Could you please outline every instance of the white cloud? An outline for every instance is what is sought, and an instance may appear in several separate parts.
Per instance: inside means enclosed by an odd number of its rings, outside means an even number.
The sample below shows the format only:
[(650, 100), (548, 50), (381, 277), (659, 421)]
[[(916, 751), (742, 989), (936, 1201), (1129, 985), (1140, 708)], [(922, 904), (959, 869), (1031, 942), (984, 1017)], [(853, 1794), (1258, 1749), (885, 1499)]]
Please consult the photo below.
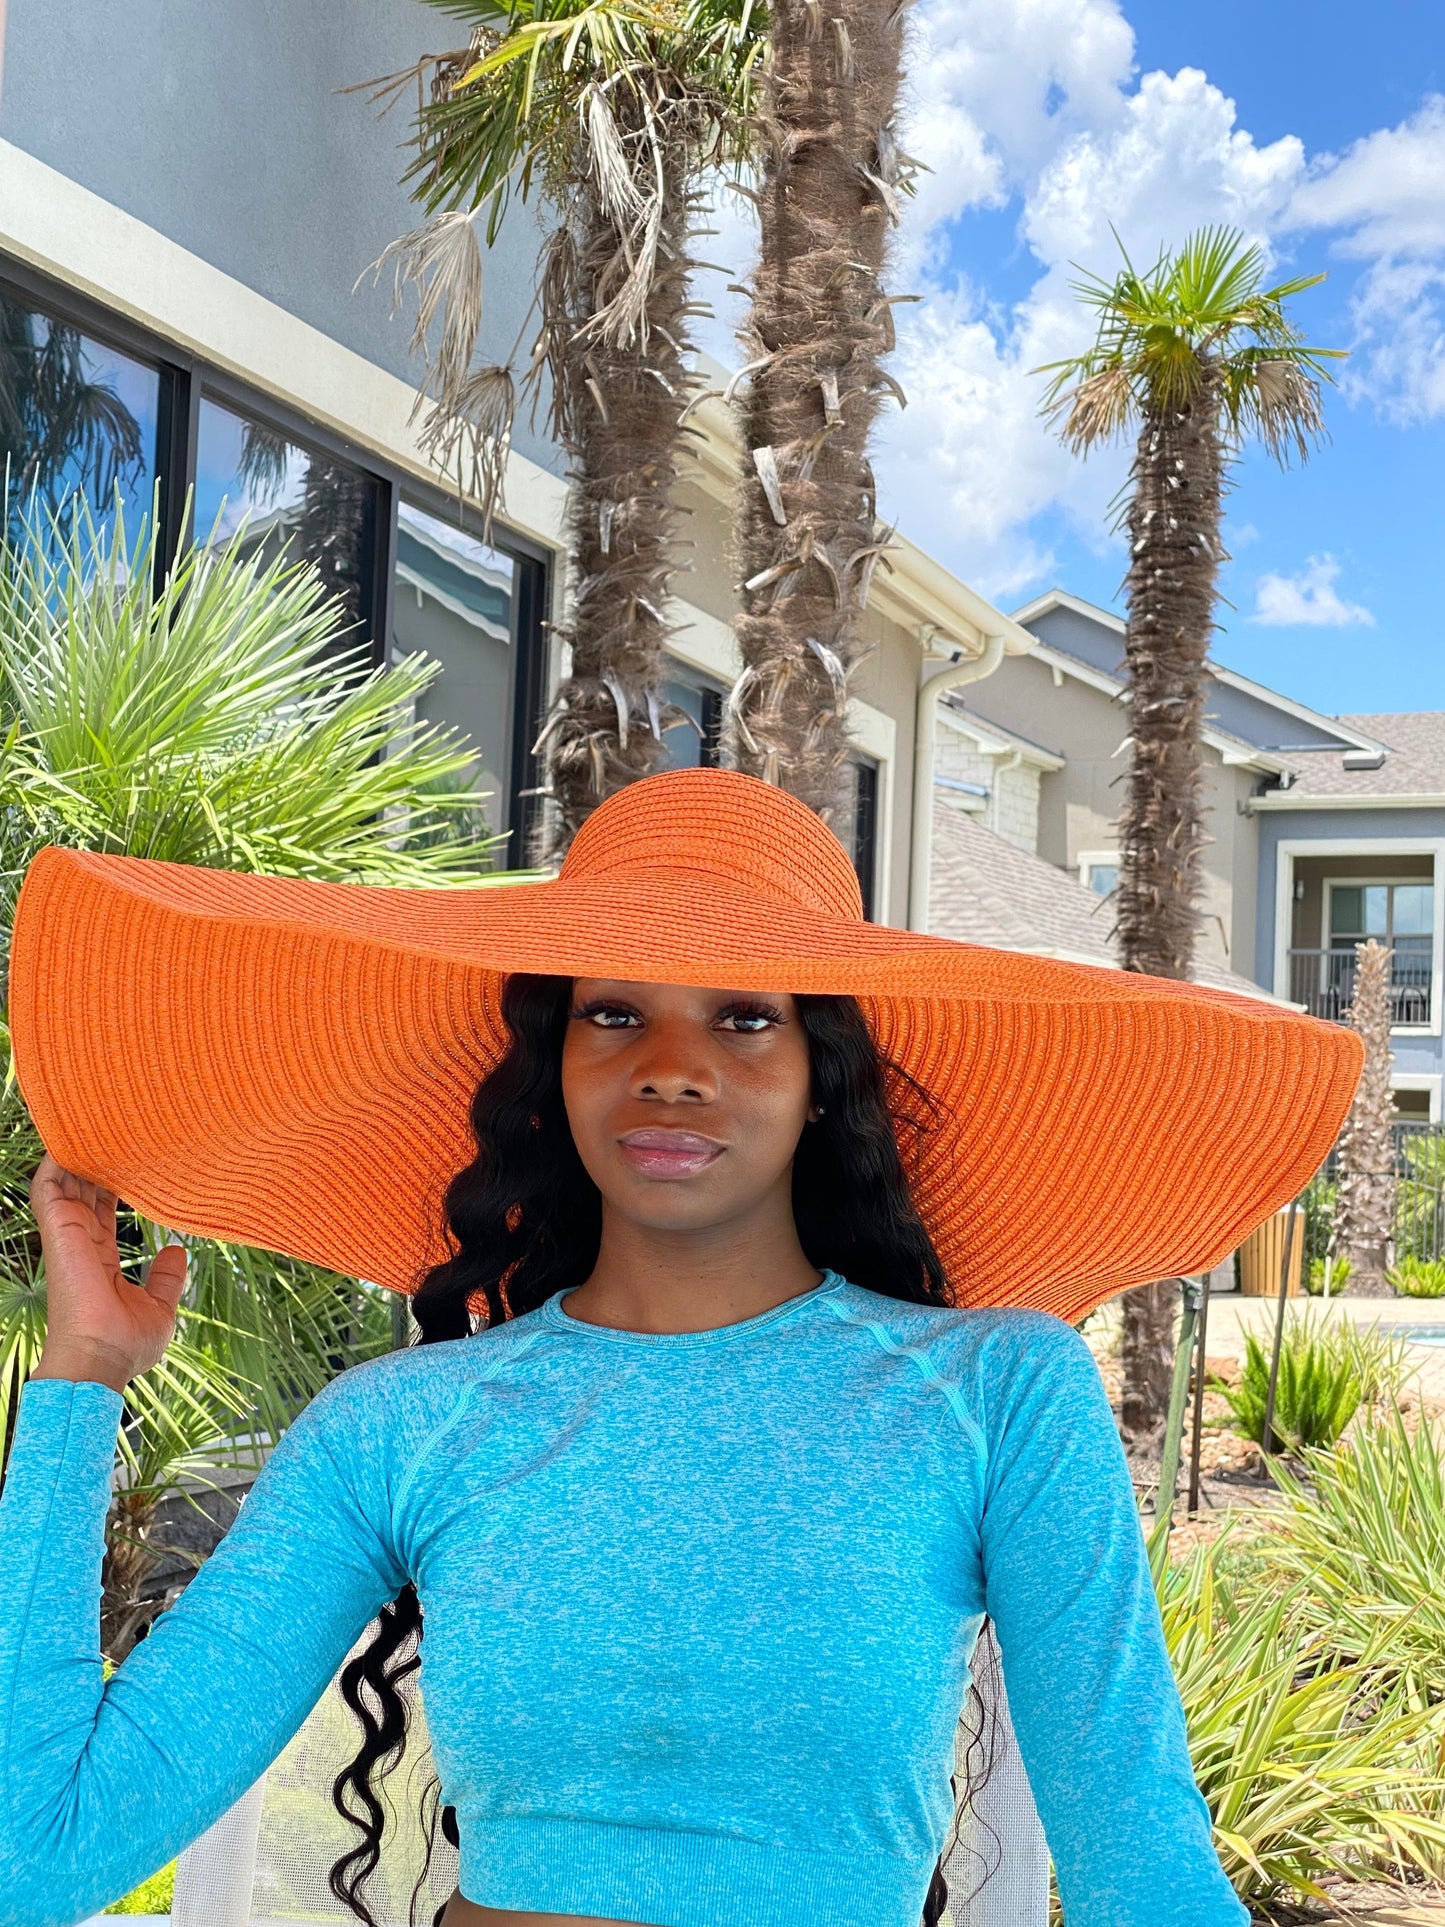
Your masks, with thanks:
[(1295, 197), (1288, 216), (1291, 226), (1336, 231), (1335, 254), (1367, 263), (1352, 295), (1353, 355), (1341, 382), (1347, 397), (1375, 404), (1389, 418), (1406, 425), (1445, 416), (1445, 198), (1439, 185), (1445, 177), (1445, 97), (1434, 95), (1398, 127), (1374, 131), (1339, 156), (1325, 156), (1313, 166)]
[[(1038, 584), (1053, 565), (1042, 516), (1063, 516), (1087, 542), (1108, 543), (1108, 504), (1126, 473), (1127, 449), (1104, 451), (1084, 463), (1065, 454), (1037, 413), (1044, 382), (1033, 370), (1084, 347), (1090, 326), (1070, 287), (1075, 267), (1110, 276), (1119, 262), (1114, 230), (1140, 264), (1203, 223), (1234, 224), (1271, 253), (1290, 237), (1318, 231), (1361, 268), (1353, 299), (1356, 356), (1346, 365), (1345, 398), (1367, 399), (1402, 421), (1445, 415), (1445, 196), (1445, 98), (1433, 98), (1400, 127), (1375, 131), (1341, 155), (1310, 159), (1294, 135), (1261, 145), (1239, 123), (1234, 103), (1197, 68), (1135, 75), (1134, 37), (1121, 0), (920, 0), (911, 32), (902, 144), (927, 166), (897, 241), (890, 286), (926, 296), (921, 305), (896, 309), (899, 343), (893, 367), (912, 404), (884, 418), (877, 457), (881, 507), (910, 535), (990, 596), (1009, 597)], [(718, 226), (702, 249), (729, 272), (705, 278), (720, 319), (702, 332), (705, 347), (734, 366), (743, 300), (722, 285), (748, 271), (757, 240), (750, 208), (737, 195), (722, 195)], [(954, 264), (967, 215), (1015, 213), (1019, 248), (1032, 278), (1023, 295), (1002, 306)], [(1264, 578), (1300, 594), (1310, 622), (1366, 619), (1308, 571), (1299, 578)]]
[(1268, 572), (1260, 577), (1256, 586), (1256, 608), (1248, 620), (1264, 626), (1285, 627), (1375, 627), (1375, 618), (1368, 608), (1342, 599), (1335, 586), (1341, 567), (1332, 555), (1312, 556), (1304, 569), (1292, 577)]
[(1445, 200), (1440, 191), (1445, 167), (1445, 96), (1431, 95), (1415, 114), (1395, 128), (1377, 130), (1358, 141), (1341, 156), (1322, 156), (1298, 190), (1291, 213), (1294, 224), (1345, 231), (1339, 251), (1364, 258), (1445, 253)]
[[(1044, 511), (1062, 512), (1087, 542), (1103, 547), (1108, 542), (1109, 504), (1127, 471), (1127, 449), (1101, 451), (1084, 464), (1064, 451), (1037, 412), (1045, 382), (1034, 370), (1085, 346), (1090, 327), (1070, 288), (1074, 264), (1109, 275), (1119, 260), (1111, 223), (1136, 259), (1151, 260), (1161, 244), (1206, 221), (1232, 221), (1261, 239), (1280, 218), (1305, 172), (1304, 148), (1289, 136), (1262, 149), (1236, 125), (1234, 105), (1197, 70), (1148, 75), (1130, 92), (1132, 35), (1115, 0), (1020, 0), (1011, 8), (990, 0), (929, 0), (921, 9), (920, 38), (928, 57), (914, 92), (929, 114), (909, 145), (927, 159), (930, 128), (978, 129), (1020, 203), (1020, 232), (1040, 270), (1033, 286), (1012, 312), (996, 313), (946, 269), (946, 223), (907, 243), (926, 302), (901, 313), (895, 370), (913, 405), (883, 423), (878, 469), (884, 504), (906, 532), (991, 596), (1010, 598), (1049, 574), (1052, 557), (1031, 525)], [(984, 178), (977, 174), (959, 190), (959, 203), (980, 205)], [(909, 218), (929, 216), (926, 201)]]

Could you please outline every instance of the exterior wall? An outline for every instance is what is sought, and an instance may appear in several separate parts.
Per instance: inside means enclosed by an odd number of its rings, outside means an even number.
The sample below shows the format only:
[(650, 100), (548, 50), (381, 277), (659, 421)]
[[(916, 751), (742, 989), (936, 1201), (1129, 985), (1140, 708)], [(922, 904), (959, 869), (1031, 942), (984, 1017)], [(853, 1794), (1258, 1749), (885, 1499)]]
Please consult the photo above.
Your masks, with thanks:
[(1103, 850), (1114, 846), (1118, 790), (1109, 786), (1123, 766), (1114, 754), (1128, 728), (1124, 707), (1104, 693), (1066, 674), (1056, 684), (1051, 666), (1032, 657), (1006, 658), (992, 676), (968, 690), (968, 706), (980, 716), (1066, 756), (1065, 768), (1040, 777), (1037, 853), (1062, 868), (1075, 868), (1080, 850)]
[[(1117, 848), (1117, 815), (1127, 757), (1120, 749), (1129, 728), (1124, 702), (1076, 678), (1035, 657), (1007, 658), (994, 675), (969, 693), (970, 706), (978, 715), (1065, 755), (1065, 769), (1045, 772), (1039, 778), (1037, 853), (1059, 866), (1077, 873), (1080, 851), (1096, 853)], [(1200, 902), (1199, 957), (1249, 976), (1254, 947), (1254, 820), (1239, 812), (1255, 781), (1250, 771), (1224, 765), (1217, 752), (1206, 750), (1205, 789), (1206, 829), (1211, 840), (1204, 851), (1204, 886)], [(1043, 641), (1045, 626), (1064, 616), (1100, 637), (1108, 634), (1062, 608), (1035, 623)]]
[[(1332, 846), (1327, 862), (1307, 854), (1301, 868), (1309, 891), (1311, 871), (1317, 881), (1324, 874), (1347, 874), (1351, 865), (1393, 872), (1409, 852), (1387, 855), (1390, 844), (1410, 840), (1433, 840), (1445, 845), (1445, 809), (1322, 809), (1260, 810), (1255, 817), (1259, 835), (1258, 891), (1259, 919), (1256, 937), (1254, 977), (1266, 987), (1274, 984), (1277, 949), (1277, 912), (1282, 864), (1280, 845), (1318, 842)], [(1439, 1076), (1445, 1069), (1437, 994), (1432, 1032), (1396, 1031), (1392, 1035), (1395, 1073), (1405, 1076)], [(1437, 866), (1436, 883), (1438, 931), (1445, 880)], [(1378, 845), (1381, 849), (1352, 855), (1341, 847), (1354, 843)], [(1292, 923), (1290, 938), (1298, 928), (1316, 931), (1318, 927)]]
[(990, 791), (988, 798), (973, 798), (941, 790), (944, 802), (979, 815), (985, 826), (1016, 847), (1037, 853), (1039, 828), (1040, 770), (1025, 762), (1011, 763), (1011, 753), (987, 752), (941, 713), (936, 726), (935, 772), (938, 776), (981, 785)]
[[(406, 320), (390, 315), (390, 276), (352, 287), (389, 243), (418, 224), (419, 214), (398, 182), (413, 88), (381, 122), (364, 94), (337, 90), (407, 67), (458, 32), (418, 0), (353, 0), (344, 8), (286, 5), (277, 0), (239, 7), (222, 0), (134, 0), (119, 8), (102, 0), (9, 0), (5, 9), (0, 134), (393, 375), (415, 381)], [(483, 346), (499, 360), (508, 352), (530, 304), (535, 216), (519, 209), (487, 262)], [(514, 439), (520, 452), (560, 473), (559, 454), (522, 412)]]

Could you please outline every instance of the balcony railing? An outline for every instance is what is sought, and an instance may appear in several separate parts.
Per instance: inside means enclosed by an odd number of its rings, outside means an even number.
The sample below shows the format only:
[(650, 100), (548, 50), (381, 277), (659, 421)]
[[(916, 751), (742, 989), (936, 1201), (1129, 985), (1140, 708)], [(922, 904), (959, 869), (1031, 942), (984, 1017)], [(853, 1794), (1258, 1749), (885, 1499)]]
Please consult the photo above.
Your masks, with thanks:
[[(1323, 949), (1290, 949), (1289, 954), (1289, 999), (1304, 1005), (1311, 1014), (1339, 1022), (1353, 999), (1356, 945), (1350, 943)], [(1432, 939), (1428, 935), (1394, 937), (1390, 991), (1391, 1025), (1427, 1025), (1431, 1020)]]

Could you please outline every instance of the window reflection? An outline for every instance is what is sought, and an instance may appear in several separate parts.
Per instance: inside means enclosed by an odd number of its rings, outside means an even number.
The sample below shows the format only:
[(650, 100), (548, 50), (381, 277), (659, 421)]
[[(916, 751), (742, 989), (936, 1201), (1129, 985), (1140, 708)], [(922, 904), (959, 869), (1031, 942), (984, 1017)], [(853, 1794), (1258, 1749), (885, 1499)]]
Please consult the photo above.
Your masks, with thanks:
[(393, 592), (393, 655), (422, 651), (440, 663), (442, 671), (417, 701), (418, 718), (459, 729), (475, 748), (475, 760), (458, 785), (488, 791), (484, 810), (487, 828), (503, 829), (510, 763), (515, 665), (516, 563), (459, 527), (403, 501), (398, 504), (397, 556)]
[(718, 686), (673, 658), (668, 658), (668, 666), (673, 672), (663, 684), (662, 693), (665, 701), (682, 711), (687, 720), (674, 723), (663, 735), (667, 754), (661, 768), (715, 767), (719, 760), (723, 721), (724, 694)]
[(160, 386), (159, 371), (33, 308), (0, 294), (0, 480), (8, 462), (9, 480), (8, 513), (12, 532), (29, 509), (56, 515), (83, 499), (101, 530), (109, 526), (118, 490), (131, 539), (151, 509), (155, 472)]
[(356, 624), (366, 617), (365, 573), (375, 515), (376, 482), (362, 471), (297, 444), (266, 425), (203, 397), (199, 410), (194, 518), (195, 537), (202, 542), (227, 540), (244, 527), (249, 541), (270, 555), (284, 551), (292, 559), (310, 561)]

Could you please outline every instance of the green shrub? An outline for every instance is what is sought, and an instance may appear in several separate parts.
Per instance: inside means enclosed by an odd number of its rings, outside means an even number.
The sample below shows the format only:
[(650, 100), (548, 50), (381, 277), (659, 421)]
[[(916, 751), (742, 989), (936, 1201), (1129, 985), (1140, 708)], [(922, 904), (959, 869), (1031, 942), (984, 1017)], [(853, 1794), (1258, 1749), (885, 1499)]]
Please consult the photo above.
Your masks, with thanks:
[(1422, 1420), (1412, 1428), (1396, 1404), (1357, 1427), (1347, 1442), (1308, 1455), (1303, 1479), (1276, 1464), (1272, 1472), (1287, 1501), (1254, 1546), (1283, 1584), (1301, 1586), (1301, 1613), (1339, 1656), (1354, 1662), (1373, 1644), (1388, 1640), (1379, 1662), (1388, 1673), (1409, 1676), (1419, 1697), (1445, 1707), (1445, 1473), (1445, 1445), (1434, 1426)]
[(1325, 1254), (1310, 1258), (1305, 1275), (1305, 1287), (1310, 1296), (1324, 1295), (1327, 1272), (1330, 1294), (1341, 1291), (1354, 1267), (1346, 1256)]
[(1387, 1273), (1388, 1281), (1403, 1295), (1415, 1298), (1437, 1298), (1445, 1296), (1445, 1260), (1421, 1258), (1407, 1253)]
[(143, 1882), (127, 1896), (103, 1910), (106, 1915), (153, 1915), (170, 1914), (173, 1905), (176, 1865), (173, 1861)]
[(1185, 1712), (1194, 1774), (1212, 1815), (1215, 1846), (1241, 1900), (1260, 1904), (1286, 1894), (1322, 1899), (1321, 1878), (1329, 1873), (1399, 1875), (1407, 1869), (1433, 1875), (1445, 1859), (1444, 1783), (1438, 1770), (1439, 1709), (1421, 1704), (1402, 1679), (1381, 1685), (1377, 1640), (1352, 1664), (1342, 1663), (1300, 1609), (1304, 1591), (1242, 1582), (1230, 1572), (1225, 1541), (1199, 1547), (1187, 1565), (1166, 1571), (1159, 1590), (1165, 1637)]
[[(1274, 1432), (1293, 1450), (1334, 1444), (1366, 1396), (1364, 1372), (1352, 1332), (1341, 1335), (1307, 1315), (1287, 1321), (1282, 1343), (1274, 1415)], [(1270, 1354), (1254, 1334), (1248, 1333), (1240, 1385), (1236, 1388), (1223, 1388), (1239, 1433), (1262, 1444), (1270, 1368)]]

